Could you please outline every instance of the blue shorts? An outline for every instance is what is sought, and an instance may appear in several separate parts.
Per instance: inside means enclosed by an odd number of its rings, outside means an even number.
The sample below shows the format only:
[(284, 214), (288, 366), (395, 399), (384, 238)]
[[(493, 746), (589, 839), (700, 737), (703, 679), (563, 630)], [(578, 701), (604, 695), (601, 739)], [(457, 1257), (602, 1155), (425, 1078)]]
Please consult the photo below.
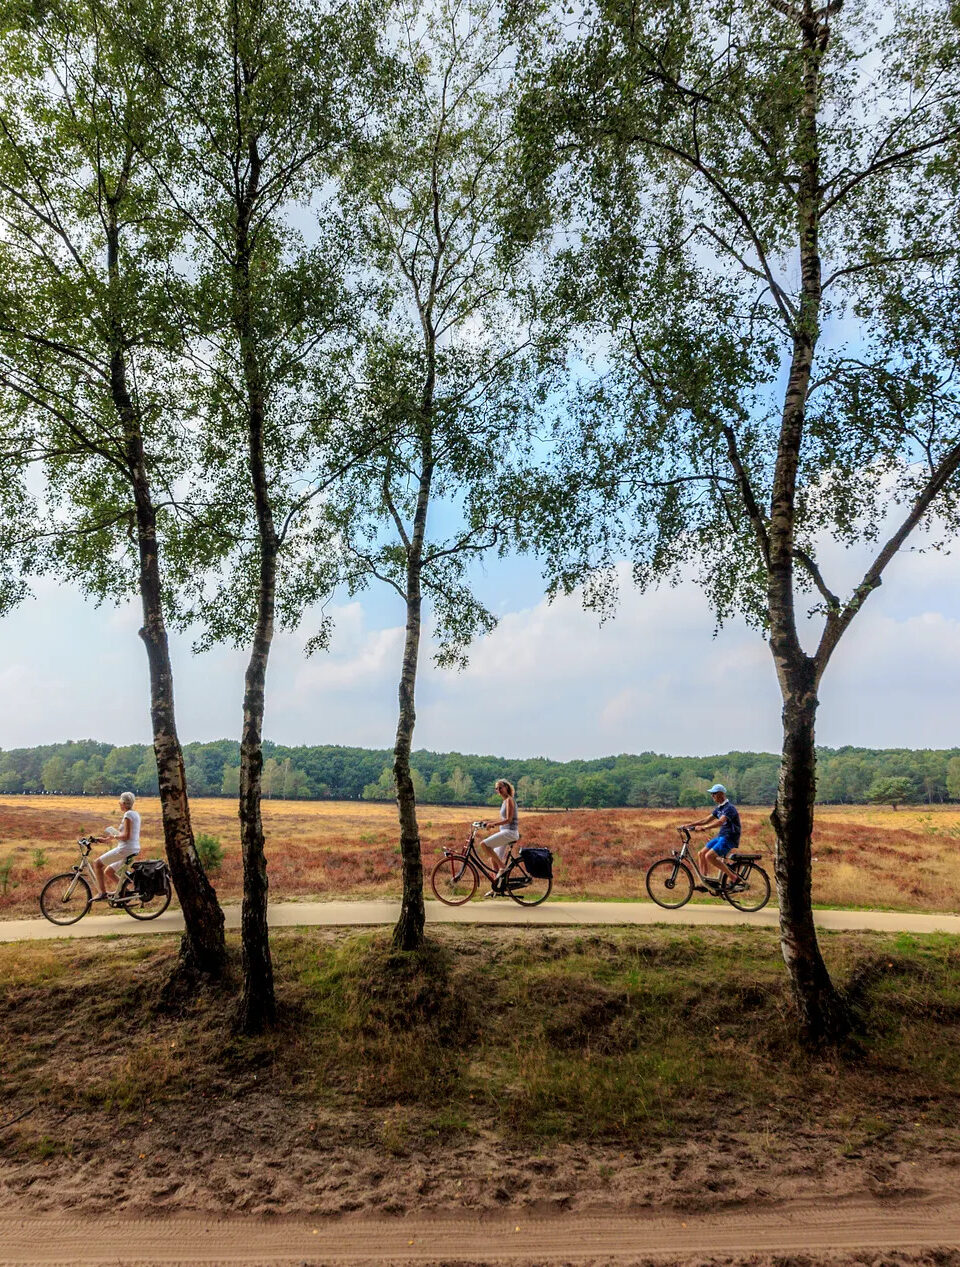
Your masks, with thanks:
[(729, 837), (720, 836), (707, 842), (704, 848), (722, 858), (737, 848), (739, 842)]

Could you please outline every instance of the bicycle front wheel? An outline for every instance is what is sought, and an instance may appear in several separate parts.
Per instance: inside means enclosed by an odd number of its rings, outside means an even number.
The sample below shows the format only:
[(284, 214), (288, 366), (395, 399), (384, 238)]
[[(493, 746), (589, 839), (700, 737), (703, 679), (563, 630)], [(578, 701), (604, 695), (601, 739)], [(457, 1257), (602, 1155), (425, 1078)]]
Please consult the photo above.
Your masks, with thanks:
[(49, 921), (61, 926), (73, 924), (81, 919), (89, 910), (92, 900), (92, 893), (85, 879), (77, 871), (58, 875), (49, 880), (42, 889), (39, 900), (41, 912)]
[(136, 891), (132, 878), (128, 876), (124, 880), (117, 895), (117, 900), (124, 903), (123, 908), (128, 915), (137, 920), (151, 920), (156, 918), (166, 910), (172, 898), (172, 892), (169, 879), (167, 879), (163, 892), (150, 898), (142, 899)]
[(478, 874), (468, 858), (458, 855), (448, 855), (441, 859), (435, 866), (431, 875), (431, 886), (436, 897), (445, 904), (451, 906), (463, 905), (472, 898), (478, 886)]
[(677, 909), (685, 905), (690, 899), (694, 890), (693, 876), (686, 864), (673, 857), (666, 857), (654, 862), (647, 871), (645, 883), (650, 898), (658, 905), (666, 909)]
[(747, 889), (736, 893), (727, 892), (729, 880), (724, 876), (723, 895), (730, 904), (739, 910), (748, 913), (754, 913), (766, 906), (771, 894), (771, 886), (769, 878), (763, 869), (752, 864), (744, 870), (737, 869)]

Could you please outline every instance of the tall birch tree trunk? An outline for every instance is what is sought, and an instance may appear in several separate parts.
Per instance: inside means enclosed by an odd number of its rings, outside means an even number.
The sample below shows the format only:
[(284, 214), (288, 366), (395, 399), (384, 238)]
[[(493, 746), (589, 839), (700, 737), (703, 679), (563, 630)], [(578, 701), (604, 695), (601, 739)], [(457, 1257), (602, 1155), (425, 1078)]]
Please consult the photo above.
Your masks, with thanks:
[[(161, 572), (155, 510), (146, 465), (140, 420), (129, 391), (124, 347), (119, 319), (111, 322), (110, 380), (112, 400), (124, 430), (126, 464), (133, 488), (139, 562), (139, 584), (143, 621), (139, 633), (147, 652), (151, 692), (151, 716), (166, 854), (184, 917), (185, 929), (180, 948), (180, 970), (190, 976), (203, 975), (213, 978), (221, 977), (226, 965), (224, 916), (195, 848), (186, 784), (184, 762), (176, 726), (172, 672), (162, 598)], [(108, 280), (113, 291), (119, 285), (119, 237), (115, 199), (108, 199), (107, 252)]]
[(402, 671), (399, 686), (399, 716), (394, 751), (394, 775), (397, 791), (402, 867), (402, 899), (401, 910), (393, 935), (394, 946), (402, 950), (414, 950), (422, 945), (425, 919), (421, 847), (410, 761), (415, 720), (415, 690), (421, 626), (420, 562), (411, 558), (407, 571), (406, 625)]
[(421, 631), (421, 579), (423, 552), (434, 464), (432, 422), (434, 379), (432, 342), (428, 342), (430, 367), (423, 395), (423, 425), (421, 471), (412, 533), (407, 546), (405, 643), (399, 690), (399, 714), (394, 751), (394, 774), (397, 792), (402, 868), (402, 895), (401, 910), (393, 935), (393, 944), (400, 950), (415, 950), (422, 946), (425, 920), (422, 855), (410, 761), (415, 720), (415, 691)]
[(820, 61), (826, 47), (828, 28), (815, 16), (810, 0), (805, 0), (802, 20), (803, 96), (798, 142), (799, 154), (798, 208), (801, 274), (800, 307), (796, 317), (791, 364), (784, 401), (771, 505), (768, 594), (770, 642), (783, 702), (783, 743), (777, 799), (771, 818), (777, 841), (775, 867), (780, 913), (781, 948), (790, 979), (803, 1037), (810, 1043), (841, 1038), (848, 1028), (847, 1010), (831, 980), (819, 948), (813, 920), (811, 884), (812, 836), (816, 781), (815, 758), (815, 724), (820, 666), (801, 646), (796, 623), (794, 576), (797, 479), (814, 355), (818, 339), (822, 294), (819, 242), (819, 147), (817, 131)]
[(262, 749), (266, 675), (275, 622), (276, 579), (279, 544), (274, 521), (265, 458), (265, 395), (261, 367), (257, 352), (250, 273), (251, 257), (249, 219), (258, 191), (260, 160), (255, 140), (249, 144), (249, 182), (239, 208), (236, 264), (234, 272), (237, 337), (240, 345), (245, 388), (249, 470), (258, 529), (259, 567), (256, 620), (245, 680), (239, 778), (239, 811), (244, 883), (241, 930), (244, 983), (237, 1024), (244, 1033), (254, 1034), (275, 1023), (276, 1008), (268, 923), (268, 877), (261, 809), (263, 760)]

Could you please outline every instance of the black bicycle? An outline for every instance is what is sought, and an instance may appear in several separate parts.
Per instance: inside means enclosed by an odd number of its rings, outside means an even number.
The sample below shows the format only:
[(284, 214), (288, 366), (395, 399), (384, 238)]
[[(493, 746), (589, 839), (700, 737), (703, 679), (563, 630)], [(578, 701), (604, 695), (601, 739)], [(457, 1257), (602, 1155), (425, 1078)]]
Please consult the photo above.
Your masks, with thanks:
[(436, 897), (447, 906), (460, 906), (471, 900), (477, 890), (481, 874), (487, 878), (494, 896), (507, 896), (522, 906), (536, 906), (545, 901), (552, 891), (552, 856), (547, 849), (521, 849), (515, 857), (511, 845), (504, 872), (498, 877), (482, 860), (476, 848), (475, 841), (478, 830), (487, 827), (487, 822), (472, 822), (466, 850), (463, 854), (444, 847), (443, 857), (435, 866), (431, 875), (431, 886)]
[(682, 847), (669, 855), (653, 862), (646, 873), (646, 886), (648, 894), (655, 903), (666, 909), (678, 909), (687, 903), (695, 891), (709, 893), (723, 898), (738, 910), (751, 913), (761, 910), (768, 903), (771, 893), (770, 879), (757, 862), (763, 854), (734, 852), (724, 861), (737, 876), (736, 884), (723, 872), (718, 884), (710, 885), (706, 883), (690, 850), (691, 833), (685, 826), (677, 829), (683, 841)]

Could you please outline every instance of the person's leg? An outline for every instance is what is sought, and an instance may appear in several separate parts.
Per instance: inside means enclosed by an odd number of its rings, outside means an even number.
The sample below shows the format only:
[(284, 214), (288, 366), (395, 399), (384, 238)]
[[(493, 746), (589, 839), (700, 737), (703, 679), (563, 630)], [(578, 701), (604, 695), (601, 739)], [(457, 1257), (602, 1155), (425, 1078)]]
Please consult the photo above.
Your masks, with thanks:
[(725, 857), (726, 853), (731, 852), (733, 847), (725, 848), (721, 848), (714, 851), (714, 860), (715, 864), (722, 873), (726, 875), (731, 882), (735, 883), (739, 882), (739, 877), (726, 862)]
[(711, 886), (719, 884), (719, 877), (715, 877), (710, 874), (714, 867), (718, 865), (715, 850), (718, 843), (717, 837), (707, 842), (701, 852), (700, 872), (705, 882)]
[(485, 840), (478, 840), (477, 844), (485, 859), (496, 875), (502, 868), (502, 857), (497, 851), (496, 846), (503, 844), (504, 832), (500, 831)]
[(105, 892), (106, 887), (104, 863), (98, 858), (92, 863), (96, 878), (98, 887), (97, 891), (93, 896), (95, 900), (101, 897)]
[(106, 893), (108, 889), (115, 890), (118, 882), (118, 878), (113, 864), (119, 863), (126, 855), (127, 850), (121, 845), (105, 853), (93, 861), (93, 865), (100, 891), (94, 897), (99, 898)]

